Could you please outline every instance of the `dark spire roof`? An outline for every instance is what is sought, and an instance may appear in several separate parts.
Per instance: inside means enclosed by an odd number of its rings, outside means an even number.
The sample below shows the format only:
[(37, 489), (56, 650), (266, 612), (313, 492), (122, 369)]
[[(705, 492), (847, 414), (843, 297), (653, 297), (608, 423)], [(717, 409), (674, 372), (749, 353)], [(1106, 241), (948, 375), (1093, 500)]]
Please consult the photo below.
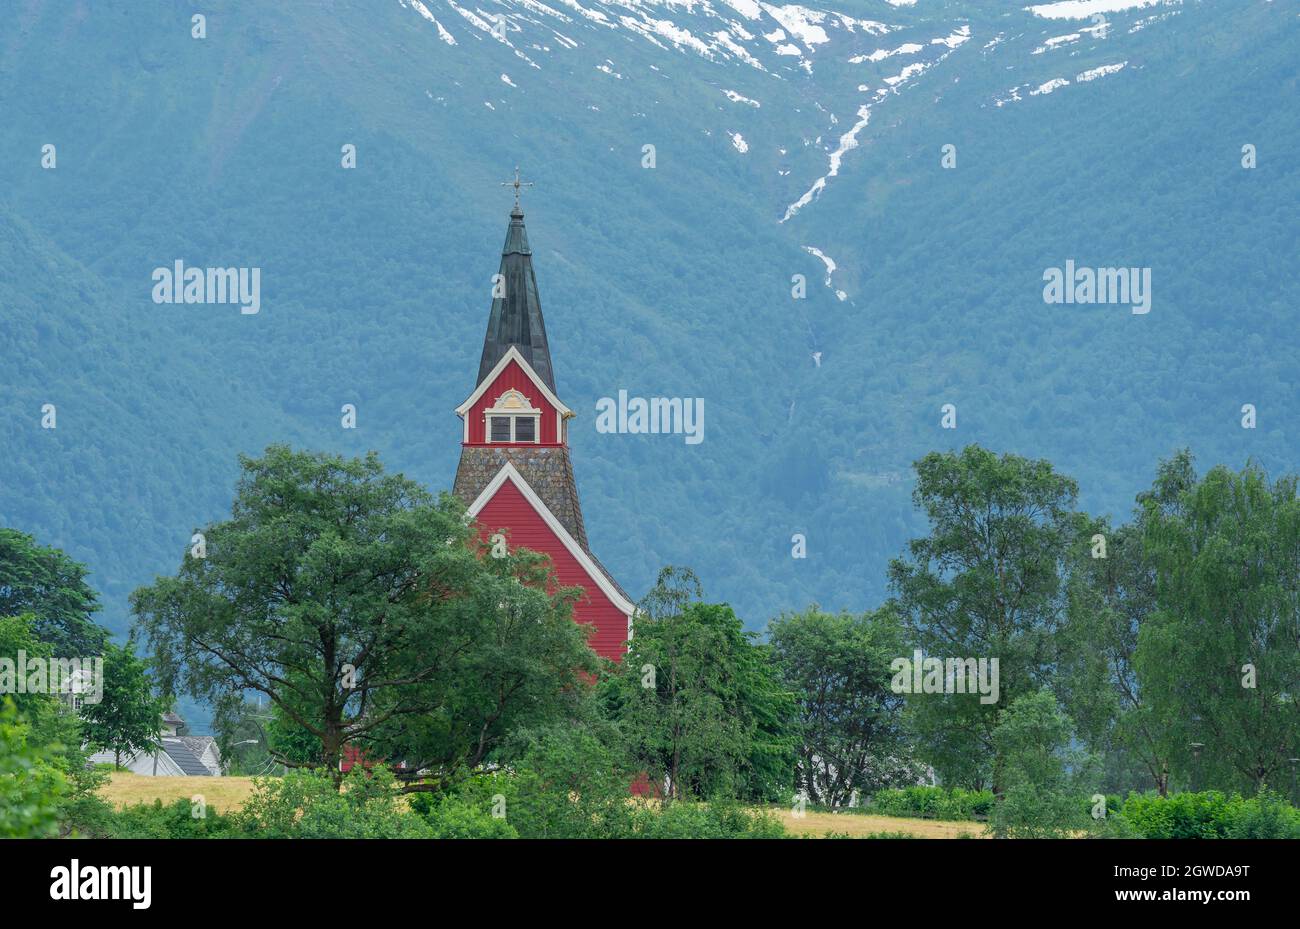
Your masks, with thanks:
[(505, 296), (493, 299), (476, 386), (485, 379), (511, 346), (515, 346), (550, 390), (556, 392), (552, 367), (539, 298), (522, 211), (516, 206), (511, 213), (499, 271), (504, 282)]

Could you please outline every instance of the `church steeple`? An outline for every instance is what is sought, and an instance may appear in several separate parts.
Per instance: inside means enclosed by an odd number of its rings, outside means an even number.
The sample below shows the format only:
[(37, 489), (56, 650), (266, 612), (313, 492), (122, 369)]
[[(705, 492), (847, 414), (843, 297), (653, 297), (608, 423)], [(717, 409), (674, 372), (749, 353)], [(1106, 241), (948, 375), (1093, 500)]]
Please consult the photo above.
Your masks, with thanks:
[(524, 215), (517, 201), (511, 213), (500, 264), (499, 277), (494, 283), (494, 297), (491, 308), (478, 375), (479, 384), (488, 375), (513, 345), (523, 356), (552, 393), (556, 392), (553, 371), (527, 234), (523, 220)]
[(584, 588), (584, 596), (573, 606), (575, 621), (592, 628), (588, 641), (598, 654), (618, 660), (624, 652), (636, 606), (589, 549), (567, 438), (569, 419), (575, 415), (556, 395), (551, 361), (518, 193), (523, 184), (515, 174), (515, 195), (479, 370), (474, 390), (455, 411), (461, 418), (461, 453), (453, 487), (487, 538), (498, 529), (508, 530), (510, 546), (522, 545), (549, 556), (555, 577), (562, 586)]

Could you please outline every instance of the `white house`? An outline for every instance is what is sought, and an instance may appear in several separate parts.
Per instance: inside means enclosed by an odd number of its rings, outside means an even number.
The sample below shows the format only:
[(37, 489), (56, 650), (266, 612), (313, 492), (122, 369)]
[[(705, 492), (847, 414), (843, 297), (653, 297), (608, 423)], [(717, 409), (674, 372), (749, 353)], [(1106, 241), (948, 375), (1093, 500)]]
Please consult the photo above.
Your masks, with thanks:
[[(212, 736), (186, 736), (178, 734), (184, 726), (183, 718), (169, 711), (162, 716), (160, 748), (153, 752), (138, 752), (122, 758), (122, 767), (137, 774), (152, 776), (224, 776), (224, 767), (216, 741)], [(88, 760), (92, 763), (113, 763), (115, 759), (111, 750), (93, 754)]]

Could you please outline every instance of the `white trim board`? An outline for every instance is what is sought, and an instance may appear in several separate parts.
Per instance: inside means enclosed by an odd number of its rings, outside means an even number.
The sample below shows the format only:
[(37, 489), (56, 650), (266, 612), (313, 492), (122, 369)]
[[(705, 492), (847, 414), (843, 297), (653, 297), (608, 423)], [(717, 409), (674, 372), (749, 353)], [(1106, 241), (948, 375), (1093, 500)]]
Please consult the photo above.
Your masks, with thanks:
[(624, 614), (631, 617), (636, 607), (621, 594), (555, 516), (517, 470), (511, 461), (507, 461), (470, 506), (467, 513), (476, 519), (478, 514), (507, 480), (512, 482), (539, 515), (610, 601)]

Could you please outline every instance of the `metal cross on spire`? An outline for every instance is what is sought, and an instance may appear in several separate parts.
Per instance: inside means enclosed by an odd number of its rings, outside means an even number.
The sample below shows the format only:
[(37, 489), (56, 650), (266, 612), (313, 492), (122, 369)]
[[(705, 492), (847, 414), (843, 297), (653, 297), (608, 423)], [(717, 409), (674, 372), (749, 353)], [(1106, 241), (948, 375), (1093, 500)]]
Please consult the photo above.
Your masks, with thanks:
[(530, 187), (534, 186), (534, 182), (521, 182), (520, 178), (519, 167), (516, 165), (514, 181), (501, 182), (500, 186), (513, 187), (515, 200), (514, 207), (516, 211), (520, 211), (520, 191), (522, 187)]

